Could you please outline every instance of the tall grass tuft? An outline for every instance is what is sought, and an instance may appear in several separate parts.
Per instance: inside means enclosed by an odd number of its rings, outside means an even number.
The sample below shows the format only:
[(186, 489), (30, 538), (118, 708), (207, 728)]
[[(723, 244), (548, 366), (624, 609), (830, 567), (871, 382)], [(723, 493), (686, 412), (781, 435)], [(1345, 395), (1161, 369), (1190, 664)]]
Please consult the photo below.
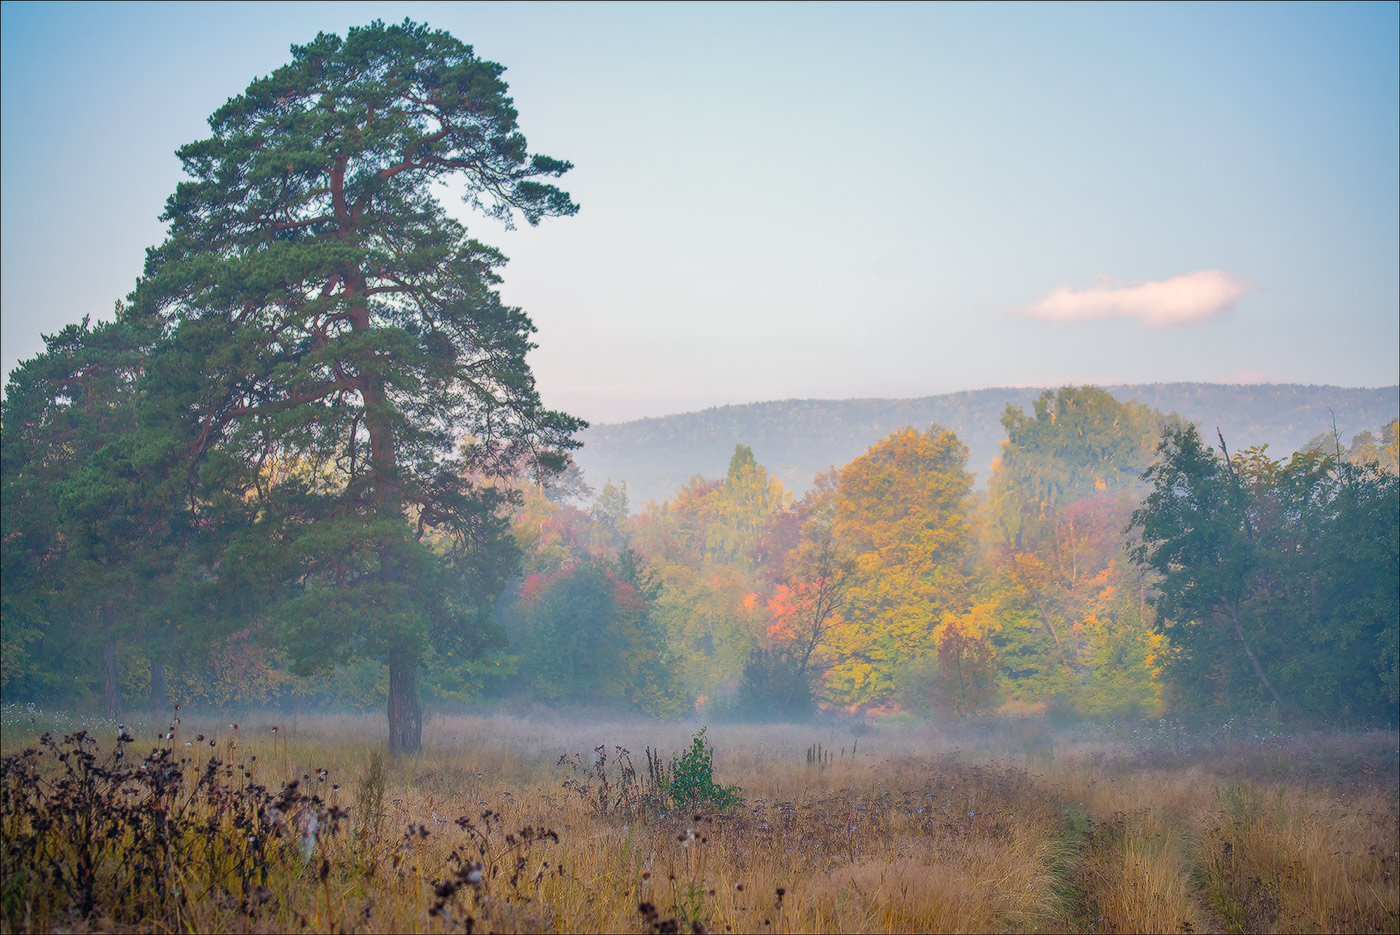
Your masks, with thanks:
[(356, 801), (359, 813), (359, 823), (356, 833), (372, 846), (380, 842), (384, 815), (384, 806), (387, 783), (386, 755), (379, 749), (369, 751), (368, 761), (359, 778)]

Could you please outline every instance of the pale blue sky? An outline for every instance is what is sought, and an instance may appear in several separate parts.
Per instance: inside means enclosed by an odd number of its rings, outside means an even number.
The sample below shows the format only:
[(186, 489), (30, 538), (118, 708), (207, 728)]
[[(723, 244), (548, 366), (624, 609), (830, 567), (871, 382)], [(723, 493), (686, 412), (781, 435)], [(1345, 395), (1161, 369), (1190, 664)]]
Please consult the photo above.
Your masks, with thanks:
[[(752, 400), (795, 397), (913, 396), (1014, 383), (1271, 380), (1377, 386), (1400, 380), (1400, 5), (577, 5), (396, 3), (80, 5), (4, 3), (0, 32), (3, 372), (41, 349), (40, 336), (86, 314), (106, 315), (139, 275), (144, 250), (163, 236), (156, 218), (181, 175), (174, 148), (207, 134), (208, 113), (289, 58), (288, 45), (375, 19), (428, 21), (504, 65), (532, 149), (575, 162), (564, 183), (583, 208), (577, 216), (510, 233), (471, 217), (473, 231), (512, 256), (503, 292), (539, 325), (533, 365), (546, 402), (599, 423)], [(1172, 312), (1159, 304), (1182, 294), (1189, 308)]]

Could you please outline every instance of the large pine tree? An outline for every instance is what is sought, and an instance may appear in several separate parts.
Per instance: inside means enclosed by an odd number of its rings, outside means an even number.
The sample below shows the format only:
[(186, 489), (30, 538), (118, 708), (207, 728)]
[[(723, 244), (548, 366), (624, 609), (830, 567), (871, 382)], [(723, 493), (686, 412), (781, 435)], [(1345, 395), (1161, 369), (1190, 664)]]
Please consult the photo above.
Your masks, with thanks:
[(258, 504), (252, 519), (215, 562), (209, 612), (225, 608), (213, 591), (272, 624), (301, 668), (318, 668), (369, 655), (388, 662), (390, 750), (416, 752), (422, 736), (415, 674), (432, 642), (470, 653), (492, 638), (482, 610), (509, 567), (497, 510), (503, 496), (490, 479), (522, 468), (556, 469), (580, 421), (542, 407), (526, 359), (533, 327), (523, 310), (503, 305), (495, 289), (503, 256), (468, 236), (436, 199), (437, 183), (452, 179), (473, 206), (507, 223), (575, 213), (567, 194), (545, 181), (569, 170), (570, 163), (528, 153), (500, 67), (445, 33), (406, 21), (393, 27), (380, 22), (292, 47), (292, 60), (213, 113), (210, 137), (178, 151), (188, 176), (167, 203), (167, 242), (150, 252), (132, 314), (161, 323), (172, 337), (165, 372), (174, 381), (197, 369), (200, 389), (187, 410), (199, 456), (218, 466), (203, 478)]

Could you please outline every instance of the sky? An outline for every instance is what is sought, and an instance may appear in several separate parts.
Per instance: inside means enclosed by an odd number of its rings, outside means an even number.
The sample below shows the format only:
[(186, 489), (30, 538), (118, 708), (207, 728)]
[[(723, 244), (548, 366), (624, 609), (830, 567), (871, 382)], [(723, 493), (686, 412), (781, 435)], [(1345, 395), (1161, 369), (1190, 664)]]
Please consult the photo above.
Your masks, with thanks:
[(995, 386), (1186, 381), (1395, 385), (1400, 368), (1400, 4), (1165, 5), (320, 3), (0, 4), (0, 365), (5, 373), (42, 350), (42, 337), (88, 315), (104, 319), (138, 279), (146, 248), (162, 241), (161, 208), (183, 176), (174, 150), (208, 135), (207, 115), (290, 58), (289, 45), (374, 20), (427, 22), (472, 45), (479, 56), (503, 64), (531, 150), (575, 163), (561, 183), (581, 206), (579, 214), (509, 231), (451, 201), (473, 234), (509, 255), (502, 296), (530, 313), (539, 331), (530, 361), (545, 403), (600, 424), (767, 399), (920, 396)]

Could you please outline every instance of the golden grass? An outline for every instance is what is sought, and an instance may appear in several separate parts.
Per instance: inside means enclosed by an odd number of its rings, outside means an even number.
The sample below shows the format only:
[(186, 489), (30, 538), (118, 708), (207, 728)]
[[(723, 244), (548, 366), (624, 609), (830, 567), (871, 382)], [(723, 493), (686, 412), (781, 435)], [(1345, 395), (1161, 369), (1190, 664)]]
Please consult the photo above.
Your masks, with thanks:
[(1396, 734), (1379, 732), (1362, 735), (1314, 735), (1275, 742), (1207, 748), (1189, 753), (1133, 752), (1096, 744), (1066, 743), (1034, 772), (1099, 821), (1084, 838), (1079, 871), (1094, 929), (1119, 932), (1191, 931), (1390, 932), (1400, 928), (1400, 890), (1396, 864), (1400, 857), (1400, 801), (1397, 796)]
[[(196, 862), (171, 868), (175, 888), (200, 895), (130, 927), (142, 931), (456, 931), (466, 926), (495, 931), (642, 931), (701, 926), (711, 931), (838, 932), (999, 931), (1396, 931), (1398, 915), (1396, 734), (1319, 736), (1274, 744), (1227, 745), (1184, 752), (1101, 740), (1049, 738), (1036, 721), (979, 728), (890, 727), (859, 737), (839, 728), (806, 726), (712, 726), (718, 781), (743, 785), (745, 804), (724, 814), (669, 810), (603, 815), (560, 755), (627, 749), (638, 762), (647, 746), (669, 753), (684, 749), (698, 726), (625, 720), (572, 725), (551, 717), (472, 716), (435, 719), (427, 728), (425, 754), (388, 764), (380, 835), (375, 836), (358, 796), (384, 728), (373, 718), (300, 717), (295, 724), (256, 715), (234, 730), (228, 722), (188, 717), (172, 741), (196, 770), (215, 755), (274, 790), (293, 776), (351, 816), (304, 861), (292, 836), (281, 840), (267, 882), (248, 891), (209, 889)], [(0, 929), (45, 931), (118, 928), (112, 915), (77, 916), (55, 893), (10, 893), (0, 903)], [(7, 755), (31, 742), (30, 732), (7, 723), (2, 746)], [(816, 742), (835, 753), (828, 766), (809, 763), (806, 752)], [(132, 752), (162, 743), (148, 727)]]
[(1376, 789), (1321, 795), (1312, 790), (1273, 785), (1265, 787), (1243, 779), (1222, 788), (1220, 818), (1204, 831), (1200, 859), (1222, 914), (1240, 929), (1266, 928), (1287, 932), (1394, 930), (1400, 911), (1395, 844), (1397, 833), (1394, 796)]

